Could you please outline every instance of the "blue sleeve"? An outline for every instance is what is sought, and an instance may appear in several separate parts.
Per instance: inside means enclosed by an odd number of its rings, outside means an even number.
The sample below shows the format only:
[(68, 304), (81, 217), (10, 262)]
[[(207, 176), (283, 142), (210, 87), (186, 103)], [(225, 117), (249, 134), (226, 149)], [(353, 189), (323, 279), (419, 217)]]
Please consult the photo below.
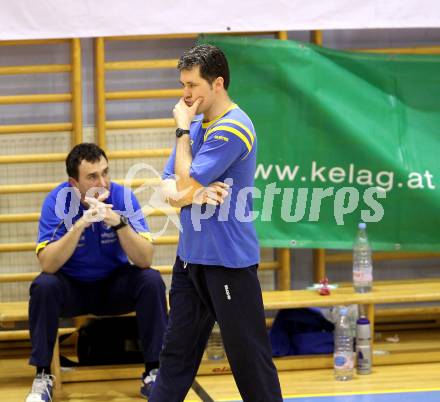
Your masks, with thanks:
[(175, 162), (176, 148), (175, 146), (171, 154), (164, 169), (164, 171), (162, 175), (162, 179), (170, 179), (168, 178), (174, 179), (175, 177)]
[(36, 251), (37, 254), (43, 249), (50, 243), (58, 240), (65, 235), (67, 231), (65, 226), (62, 217), (58, 217), (55, 212), (55, 204), (56, 200), (52, 194), (49, 194), (46, 198), (43, 204), (40, 217), (39, 224)]
[(150, 241), (152, 241), (152, 239), (149, 228), (139, 203), (134, 193), (130, 191), (131, 193), (131, 204), (132, 208), (128, 211), (127, 211), (126, 215), (132, 228), (140, 235)]
[(237, 160), (242, 159), (248, 155), (252, 147), (251, 142), (247, 136), (240, 132), (241, 136), (226, 130), (217, 130), (208, 134), (205, 141), (193, 160), (190, 171), (190, 176), (206, 187), (211, 183), (219, 179), (232, 164)]

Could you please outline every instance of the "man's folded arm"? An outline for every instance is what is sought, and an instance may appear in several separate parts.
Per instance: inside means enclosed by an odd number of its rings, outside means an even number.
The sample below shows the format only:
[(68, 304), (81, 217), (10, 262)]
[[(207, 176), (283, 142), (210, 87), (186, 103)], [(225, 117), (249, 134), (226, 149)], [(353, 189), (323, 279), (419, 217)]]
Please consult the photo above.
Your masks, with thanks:
[(79, 220), (73, 225), (71, 230), (65, 233), (62, 237), (55, 241), (44, 245), (45, 242), (40, 243), (37, 249), (37, 256), (43, 272), (50, 273), (55, 273), (62, 267), (73, 254), (76, 248), (80, 238), (84, 230), (84, 226), (83, 221)]

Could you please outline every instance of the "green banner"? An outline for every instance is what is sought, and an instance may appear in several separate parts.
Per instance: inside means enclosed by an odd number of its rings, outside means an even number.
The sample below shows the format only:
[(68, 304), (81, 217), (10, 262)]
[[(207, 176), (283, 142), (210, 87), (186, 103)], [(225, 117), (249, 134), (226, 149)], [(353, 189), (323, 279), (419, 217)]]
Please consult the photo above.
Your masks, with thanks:
[(365, 221), (375, 250), (440, 250), (440, 57), (432, 55), (385, 55), (337, 51), (299, 42), (264, 39), (224, 37), (206, 37), (201, 40), (219, 46), (228, 57), (231, 71), (230, 96), (253, 118), (258, 138), (258, 157), (254, 197), (255, 221), (261, 245), (269, 247), (351, 248), (359, 221)]

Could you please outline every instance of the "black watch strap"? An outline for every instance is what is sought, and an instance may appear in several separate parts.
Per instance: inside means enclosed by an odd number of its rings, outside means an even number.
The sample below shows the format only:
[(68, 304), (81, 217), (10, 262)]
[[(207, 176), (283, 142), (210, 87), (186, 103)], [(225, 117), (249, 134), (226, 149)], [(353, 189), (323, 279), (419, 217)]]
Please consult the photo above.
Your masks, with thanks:
[(128, 220), (125, 216), (121, 215), (120, 216), (120, 223), (112, 227), (116, 231), (128, 225)]
[(176, 130), (176, 137), (180, 138), (182, 135), (187, 134), (189, 135), (190, 134), (190, 130), (186, 129), (178, 128)]

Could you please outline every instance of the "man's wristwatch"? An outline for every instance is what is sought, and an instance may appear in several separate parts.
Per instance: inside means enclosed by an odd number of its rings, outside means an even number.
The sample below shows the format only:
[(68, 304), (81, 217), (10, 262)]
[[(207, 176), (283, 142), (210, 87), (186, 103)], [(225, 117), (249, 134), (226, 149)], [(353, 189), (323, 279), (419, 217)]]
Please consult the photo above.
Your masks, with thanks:
[(176, 137), (179, 138), (183, 135), (185, 134), (189, 135), (190, 134), (190, 130), (186, 129), (177, 128), (176, 131)]
[(115, 231), (116, 231), (128, 225), (128, 220), (126, 216), (120, 215), (120, 223), (112, 227)]

